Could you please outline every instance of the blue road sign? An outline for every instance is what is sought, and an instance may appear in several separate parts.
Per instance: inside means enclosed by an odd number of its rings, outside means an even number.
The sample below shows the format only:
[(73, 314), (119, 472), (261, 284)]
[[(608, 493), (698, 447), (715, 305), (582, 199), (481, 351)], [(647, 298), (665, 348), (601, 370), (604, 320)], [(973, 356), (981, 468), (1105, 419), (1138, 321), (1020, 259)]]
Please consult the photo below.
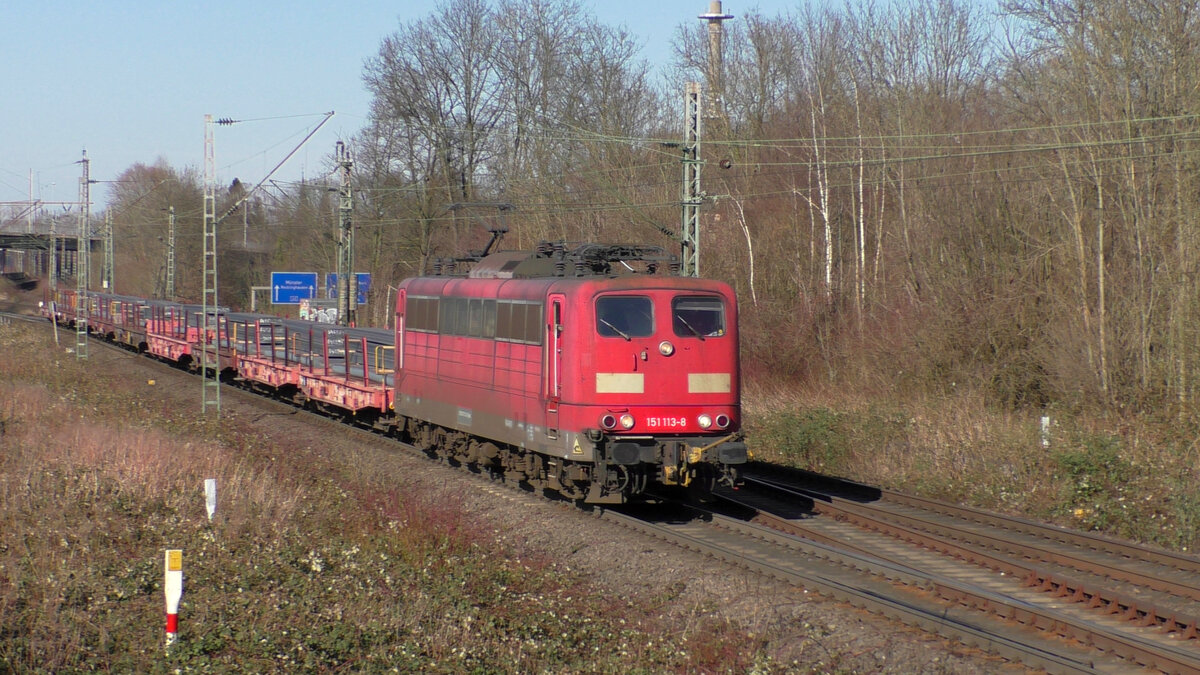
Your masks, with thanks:
[[(364, 306), (367, 302), (367, 296), (370, 289), (371, 277), (370, 273), (356, 273), (358, 288), (356, 304)], [(326, 297), (330, 299), (337, 299), (337, 281), (338, 277), (337, 273), (328, 273), (326, 276)]]
[(314, 273), (271, 272), (271, 303), (276, 304), (299, 304), (301, 300), (316, 297), (318, 286), (318, 275)]

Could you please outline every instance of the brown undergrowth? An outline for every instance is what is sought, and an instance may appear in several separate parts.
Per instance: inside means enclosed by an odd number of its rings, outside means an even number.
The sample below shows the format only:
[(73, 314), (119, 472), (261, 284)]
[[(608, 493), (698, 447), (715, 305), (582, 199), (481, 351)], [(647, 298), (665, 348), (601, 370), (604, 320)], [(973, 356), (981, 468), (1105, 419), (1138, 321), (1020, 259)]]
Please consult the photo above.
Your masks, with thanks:
[[(84, 378), (85, 368), (97, 368), (101, 358), (79, 363), (71, 354), (45, 349), (44, 336), (19, 326), (0, 326), (0, 584), (0, 671), (241, 672), (746, 672), (760, 656), (748, 635), (723, 621), (701, 619), (689, 635), (702, 649), (679, 648), (690, 637), (657, 618), (667, 600), (599, 595), (588, 582), (496, 537), (493, 525), (471, 517), (459, 506), (453, 486), (436, 492), (410, 490), (375, 467), (294, 447), (284, 449), (229, 420), (217, 425), (158, 396), (146, 380), (116, 371), (104, 382)], [(164, 653), (163, 549), (183, 548), (185, 583), (180, 642)], [(211, 524), (206, 517), (202, 486), (205, 478), (218, 479), (219, 507)]]

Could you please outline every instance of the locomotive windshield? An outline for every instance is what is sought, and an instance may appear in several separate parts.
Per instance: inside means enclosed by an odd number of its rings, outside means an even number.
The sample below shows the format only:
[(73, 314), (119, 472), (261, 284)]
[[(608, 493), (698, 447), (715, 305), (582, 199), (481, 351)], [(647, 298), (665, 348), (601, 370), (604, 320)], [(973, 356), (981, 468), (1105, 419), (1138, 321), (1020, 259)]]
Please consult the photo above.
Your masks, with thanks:
[(596, 301), (596, 328), (599, 335), (606, 337), (621, 337), (627, 340), (633, 337), (646, 337), (654, 334), (653, 306), (650, 298), (639, 296), (603, 296)]
[(720, 298), (707, 296), (679, 296), (672, 300), (673, 327), (675, 335), (682, 337), (700, 337), (721, 336), (725, 334), (725, 321), (724, 304)]

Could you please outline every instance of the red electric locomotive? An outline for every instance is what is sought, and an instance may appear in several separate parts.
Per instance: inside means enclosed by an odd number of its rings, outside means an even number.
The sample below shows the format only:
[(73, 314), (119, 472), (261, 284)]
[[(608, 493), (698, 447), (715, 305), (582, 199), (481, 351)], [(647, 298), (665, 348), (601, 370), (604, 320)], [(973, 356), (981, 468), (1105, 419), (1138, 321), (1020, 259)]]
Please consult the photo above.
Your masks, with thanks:
[(85, 303), (70, 289), (60, 289), (44, 311), (63, 324), (86, 320), (87, 332), (193, 369), (193, 354), (214, 349), (220, 356), (222, 377), (398, 435), (434, 456), (499, 472), (506, 478), (591, 503), (614, 503), (642, 499), (660, 485), (687, 488), (705, 495), (718, 484), (735, 485), (748, 452), (741, 436), (736, 298), (727, 283), (677, 276), (678, 261), (658, 247), (544, 244), (535, 252), (497, 252), (437, 264), (434, 275), (405, 280), (398, 290), (394, 334), (374, 329), (350, 328), (219, 310), (216, 331), (200, 331), (202, 307), (90, 292)]
[(543, 244), (537, 252), (502, 252), (441, 264), (434, 275), (409, 279), (400, 285), (396, 306), (394, 402), (397, 423), (406, 438), (429, 453), (502, 471), (506, 477), (592, 503), (616, 503), (639, 498), (656, 485), (681, 486), (705, 493), (719, 483), (734, 485), (748, 452), (740, 434), (740, 394), (736, 298), (731, 288), (722, 282), (676, 276), (677, 261), (657, 247)]

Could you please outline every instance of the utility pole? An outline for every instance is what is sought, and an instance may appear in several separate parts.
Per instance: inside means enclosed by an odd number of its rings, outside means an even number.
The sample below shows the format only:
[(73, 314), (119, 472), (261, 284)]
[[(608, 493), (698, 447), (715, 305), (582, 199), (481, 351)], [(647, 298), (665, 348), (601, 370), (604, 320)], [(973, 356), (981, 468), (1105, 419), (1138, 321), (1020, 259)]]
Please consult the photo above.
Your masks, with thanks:
[(79, 229), (77, 241), (77, 262), (76, 277), (77, 285), (76, 302), (76, 343), (75, 350), (77, 359), (86, 359), (88, 355), (87, 329), (88, 323), (87, 317), (90, 309), (88, 290), (90, 239), (89, 225), (90, 211), (90, 162), (84, 149), (82, 159), (78, 163), (82, 165), (79, 196), (80, 204)]
[(175, 298), (175, 236), (176, 228), (175, 211), (173, 205), (168, 208), (168, 229), (167, 252), (166, 289), (166, 298), (172, 300)]
[[(219, 338), (219, 318), (216, 240), (216, 174), (212, 114), (205, 114), (205, 188), (203, 200), (203, 254), (201, 331), (200, 335), (201, 351), (200, 366), (202, 381), (202, 414), (207, 414), (210, 407), (218, 418), (220, 413), (220, 386), (219, 339), (209, 349), (208, 336)], [(216, 123), (226, 123), (225, 119)]]
[(338, 320), (341, 325), (352, 326), (356, 324), (357, 302), (357, 278), (354, 268), (354, 232), (352, 220), (352, 210), (351, 171), (353, 164), (351, 154), (342, 141), (337, 141), (336, 146), (337, 161), (342, 181), (339, 191), (339, 209), (340, 221), (338, 269)]
[(682, 264), (681, 272), (683, 276), (700, 277), (699, 260), (700, 248), (699, 209), (704, 197), (700, 184), (701, 160), (699, 160), (701, 128), (700, 103), (701, 105), (700, 83), (688, 81), (685, 93), (685, 138), (682, 150), (683, 156), (682, 230), (681, 234)]
[(724, 119), (723, 56), (722, 42), (723, 38), (722, 22), (733, 18), (733, 15), (723, 13), (721, 0), (711, 0), (708, 12), (697, 17), (707, 22), (708, 33), (709, 51), (707, 62), (706, 75), (709, 91), (706, 103), (705, 117), (711, 121)]
[(105, 213), (104, 244), (104, 260), (102, 270), (102, 289), (106, 290), (110, 292), (115, 292), (114, 277), (113, 279), (114, 267), (113, 258), (114, 254), (113, 247), (114, 243), (113, 230), (113, 223), (111, 209)]

